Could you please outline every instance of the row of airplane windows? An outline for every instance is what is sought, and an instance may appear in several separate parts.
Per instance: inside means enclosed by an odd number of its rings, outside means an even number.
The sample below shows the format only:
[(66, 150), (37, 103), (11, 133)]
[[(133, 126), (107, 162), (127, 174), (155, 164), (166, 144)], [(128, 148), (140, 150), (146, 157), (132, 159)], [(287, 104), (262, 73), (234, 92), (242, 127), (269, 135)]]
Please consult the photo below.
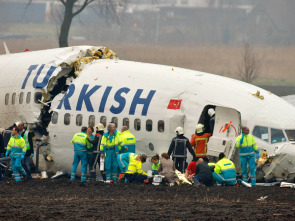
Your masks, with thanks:
[[(138, 118), (134, 120), (134, 130), (139, 131), (140, 131), (142, 127), (142, 123), (140, 119), (138, 119)], [(157, 123), (157, 128), (158, 132), (164, 132), (165, 128), (165, 124), (163, 120), (159, 120)], [(145, 127), (146, 131), (151, 132), (153, 129), (153, 121), (149, 119), (146, 122)], [(76, 117), (76, 126), (82, 126), (83, 124), (83, 115), (81, 114), (77, 114)], [(66, 113), (65, 115), (64, 113), (64, 125), (70, 125), (71, 123), (71, 115), (70, 113)], [(95, 125), (95, 117), (94, 115), (90, 115), (88, 119), (88, 125), (94, 127)], [(57, 124), (58, 122), (58, 114), (57, 112), (53, 112), (51, 122), (52, 120), (52, 124)], [(122, 126), (128, 126), (129, 129), (130, 127), (130, 122), (129, 118), (124, 118), (122, 122)], [(100, 123), (102, 123), (106, 128), (107, 122), (107, 117), (105, 116), (101, 116), (100, 119)], [(118, 126), (118, 119), (117, 117), (113, 117), (110, 122), (112, 122), (116, 125), (116, 129)]]
[[(34, 102), (36, 103), (40, 103), (40, 102), (42, 98), (42, 93), (40, 92), (36, 92), (34, 96)], [(18, 102), (20, 103), (18, 104), (23, 104), (24, 102), (24, 92), (21, 92), (19, 96)], [(28, 92), (26, 96), (26, 102), (28, 105), (31, 101), (31, 92)], [(16, 100), (16, 93), (14, 93), (12, 94), (11, 103), (13, 105), (15, 105), (17, 101)], [(5, 105), (8, 105), (9, 103), (9, 94), (8, 92), (5, 96)]]

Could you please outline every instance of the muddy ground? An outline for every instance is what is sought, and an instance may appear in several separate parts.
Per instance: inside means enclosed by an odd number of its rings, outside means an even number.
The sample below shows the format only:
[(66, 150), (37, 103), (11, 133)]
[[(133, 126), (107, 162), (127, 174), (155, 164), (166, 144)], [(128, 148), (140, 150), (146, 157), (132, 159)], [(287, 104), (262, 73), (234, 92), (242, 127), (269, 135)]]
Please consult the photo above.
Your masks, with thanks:
[[(204, 220), (267, 220), (292, 220), (295, 216), (295, 189), (280, 188), (276, 186), (266, 187), (257, 186), (253, 188), (241, 187), (207, 187), (175, 186), (171, 187), (163, 186), (156, 186), (144, 184), (126, 184), (122, 183), (108, 184), (96, 181), (87, 182), (85, 185), (81, 185), (79, 181), (71, 182), (67, 178), (54, 179), (56, 180), (47, 179), (27, 181), (17, 184), (11, 180), (5, 180), (0, 183), (0, 220), (195, 220), (199, 219)], [(262, 201), (256, 200), (263, 196), (267, 196), (266, 200)]]

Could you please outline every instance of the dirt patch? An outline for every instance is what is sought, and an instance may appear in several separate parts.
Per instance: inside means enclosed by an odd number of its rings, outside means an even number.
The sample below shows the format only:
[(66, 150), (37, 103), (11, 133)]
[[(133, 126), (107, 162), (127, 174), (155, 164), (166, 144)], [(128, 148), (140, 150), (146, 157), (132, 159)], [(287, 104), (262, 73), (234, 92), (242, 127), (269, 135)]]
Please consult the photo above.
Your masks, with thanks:
[[(68, 179), (63, 178), (54, 180), (49, 179), (28, 181), (16, 184), (10, 180), (1, 182), (0, 197), (0, 218), (4, 220), (13, 220), (17, 219), (32, 220), (54, 220), (58, 219), (75, 220), (103, 220), (184, 220), (207, 219), (222, 220), (229, 219), (240, 220), (266, 219), (291, 220), (295, 215), (295, 189), (284, 189), (277, 187), (261, 187), (257, 186), (253, 188), (239, 187), (208, 187), (175, 186), (171, 187), (140, 184), (126, 184), (122, 183), (108, 184), (92, 181), (88, 182), (82, 186), (79, 181), (71, 182)], [(263, 196), (267, 196), (266, 200), (262, 201), (256, 200)]]

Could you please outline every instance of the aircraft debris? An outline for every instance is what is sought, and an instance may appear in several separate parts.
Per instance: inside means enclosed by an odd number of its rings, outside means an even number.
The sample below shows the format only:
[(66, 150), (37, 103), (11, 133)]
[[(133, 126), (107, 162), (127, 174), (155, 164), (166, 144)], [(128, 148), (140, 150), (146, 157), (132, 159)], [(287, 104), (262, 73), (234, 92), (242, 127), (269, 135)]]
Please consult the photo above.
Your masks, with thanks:
[(265, 201), (268, 196), (262, 196), (258, 199), (256, 200), (260, 201)]
[(264, 98), (264, 96), (260, 95), (260, 91), (256, 90), (258, 91), (254, 94), (251, 94), (254, 96), (263, 100)]

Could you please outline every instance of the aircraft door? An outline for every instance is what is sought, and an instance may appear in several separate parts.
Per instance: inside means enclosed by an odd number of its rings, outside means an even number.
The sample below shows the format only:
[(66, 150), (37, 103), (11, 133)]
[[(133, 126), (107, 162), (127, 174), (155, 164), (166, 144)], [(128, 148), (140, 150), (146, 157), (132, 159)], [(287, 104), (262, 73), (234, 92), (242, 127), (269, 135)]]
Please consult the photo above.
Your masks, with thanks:
[(216, 106), (215, 109), (215, 121), (213, 134), (210, 138), (207, 147), (207, 155), (210, 156), (218, 157), (220, 153), (224, 153), (226, 157), (231, 158), (234, 153), (235, 147), (235, 138), (239, 135), (240, 131), (241, 123), (241, 117), (240, 113), (236, 110), (231, 108)]

